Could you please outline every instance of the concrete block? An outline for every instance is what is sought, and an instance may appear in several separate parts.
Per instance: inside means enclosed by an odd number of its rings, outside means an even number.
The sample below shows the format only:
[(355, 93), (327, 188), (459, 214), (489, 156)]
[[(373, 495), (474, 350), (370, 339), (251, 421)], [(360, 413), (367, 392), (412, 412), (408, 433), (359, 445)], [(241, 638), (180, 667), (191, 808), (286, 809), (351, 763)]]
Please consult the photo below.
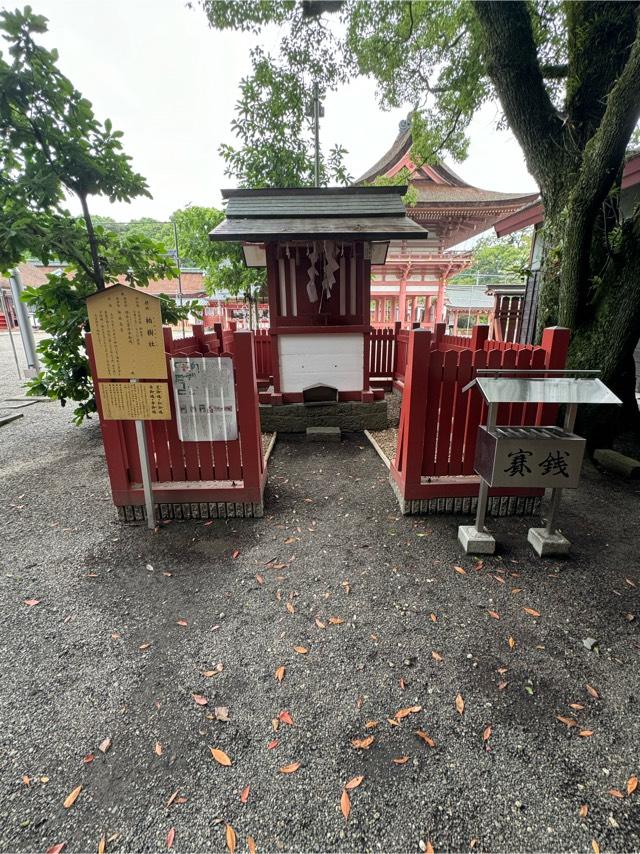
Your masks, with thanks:
[(528, 541), (540, 557), (544, 557), (552, 555), (563, 555), (569, 553), (571, 545), (570, 541), (557, 531), (551, 534), (547, 533), (545, 528), (530, 528), (528, 532)]
[(306, 440), (312, 442), (341, 442), (341, 429), (338, 427), (322, 426), (306, 427)]
[(495, 552), (496, 542), (493, 536), (486, 531), (478, 531), (475, 526), (468, 525), (458, 527), (458, 539), (466, 554), (492, 554)]
[(23, 413), (18, 413), (20, 414), (15, 414), (0, 416), (0, 427), (10, 423), (20, 418), (24, 417)]
[(622, 454), (611, 449), (597, 449), (594, 454), (594, 459), (607, 470), (619, 475), (632, 479), (636, 479), (640, 478), (640, 461)]

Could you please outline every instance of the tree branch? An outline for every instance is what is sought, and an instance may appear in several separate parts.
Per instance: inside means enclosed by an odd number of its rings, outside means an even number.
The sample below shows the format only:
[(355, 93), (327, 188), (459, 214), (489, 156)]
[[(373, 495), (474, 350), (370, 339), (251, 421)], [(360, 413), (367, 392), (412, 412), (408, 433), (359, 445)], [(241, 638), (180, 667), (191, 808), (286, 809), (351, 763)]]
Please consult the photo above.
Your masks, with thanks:
[(484, 56), (487, 70), (499, 97), (508, 122), (523, 149), (529, 170), (536, 179), (542, 190), (552, 181), (565, 158), (563, 141), (564, 133), (563, 123), (556, 110), (545, 87), (535, 45), (529, 11), (525, 2), (499, 2), (495, 0), (474, 0), (473, 7), (485, 37)]
[(546, 79), (563, 79), (567, 77), (569, 71), (569, 67), (568, 63), (561, 63), (557, 64), (544, 64), (539, 67), (543, 78)]

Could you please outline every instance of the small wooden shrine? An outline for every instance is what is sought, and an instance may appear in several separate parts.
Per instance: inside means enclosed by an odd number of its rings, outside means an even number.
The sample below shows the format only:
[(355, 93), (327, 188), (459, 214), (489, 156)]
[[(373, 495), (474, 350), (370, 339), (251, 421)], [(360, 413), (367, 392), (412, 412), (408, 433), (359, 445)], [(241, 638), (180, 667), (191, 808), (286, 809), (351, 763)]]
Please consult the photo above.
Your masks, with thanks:
[(372, 265), (384, 265), (390, 240), (426, 240), (427, 230), (407, 217), (402, 199), (406, 186), (368, 187), (237, 190), (224, 190), (227, 218), (211, 232), (210, 239), (242, 242), (247, 266), (266, 267), (273, 353), (273, 383), (270, 403), (306, 403), (333, 400), (370, 402), (375, 398), (369, 382), (370, 293)]

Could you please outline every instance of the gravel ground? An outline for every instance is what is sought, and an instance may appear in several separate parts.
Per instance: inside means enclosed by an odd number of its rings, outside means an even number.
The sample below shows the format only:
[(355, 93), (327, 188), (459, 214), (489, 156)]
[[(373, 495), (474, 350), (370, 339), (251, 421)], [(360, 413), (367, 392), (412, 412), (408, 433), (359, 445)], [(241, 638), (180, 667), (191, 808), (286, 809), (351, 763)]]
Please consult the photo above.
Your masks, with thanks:
[[(68, 852), (95, 851), (104, 836), (107, 852), (165, 850), (172, 827), (175, 851), (225, 850), (225, 824), (234, 828), (240, 852), (251, 835), (260, 851), (418, 851), (422, 849), (491, 851), (578, 850), (627, 851), (640, 848), (640, 790), (627, 794), (640, 770), (638, 595), (638, 486), (605, 478), (587, 465), (582, 488), (565, 502), (563, 521), (575, 553), (563, 562), (535, 559), (526, 544), (526, 519), (492, 521), (502, 552), (482, 563), (461, 556), (456, 540), (457, 519), (400, 517), (381, 461), (361, 435), (327, 446), (279, 440), (270, 461), (265, 519), (171, 524), (156, 534), (118, 524), (111, 505), (97, 426), (74, 428), (56, 404), (43, 403), (27, 408), (24, 419), (0, 429), (2, 676), (0, 699), (0, 851), (42, 851), (64, 842)], [(0, 398), (17, 391), (5, 335), (0, 335)], [(343, 785), (360, 774), (364, 781), (350, 792), (351, 811), (347, 822), (339, 810)], [(215, 762), (210, 746), (230, 756), (230, 768)], [(65, 810), (65, 797), (82, 785), (75, 803)], [(419, 729), (435, 742), (432, 748), (414, 734)], [(98, 746), (108, 737), (112, 747), (103, 755)], [(368, 749), (351, 744), (373, 736)], [(293, 774), (277, 770), (300, 762)]]

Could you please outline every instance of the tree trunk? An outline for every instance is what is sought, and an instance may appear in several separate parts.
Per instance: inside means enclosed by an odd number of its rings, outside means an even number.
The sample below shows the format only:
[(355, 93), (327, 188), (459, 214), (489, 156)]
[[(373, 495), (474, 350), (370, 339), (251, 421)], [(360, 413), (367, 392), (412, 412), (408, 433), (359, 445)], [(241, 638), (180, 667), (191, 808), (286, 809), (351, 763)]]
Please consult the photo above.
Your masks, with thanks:
[(98, 246), (92, 221), (87, 202), (86, 196), (78, 194), (82, 206), (83, 216), (87, 230), (92, 262), (94, 280), (98, 291), (105, 289), (105, 285), (104, 274), (98, 252)]

